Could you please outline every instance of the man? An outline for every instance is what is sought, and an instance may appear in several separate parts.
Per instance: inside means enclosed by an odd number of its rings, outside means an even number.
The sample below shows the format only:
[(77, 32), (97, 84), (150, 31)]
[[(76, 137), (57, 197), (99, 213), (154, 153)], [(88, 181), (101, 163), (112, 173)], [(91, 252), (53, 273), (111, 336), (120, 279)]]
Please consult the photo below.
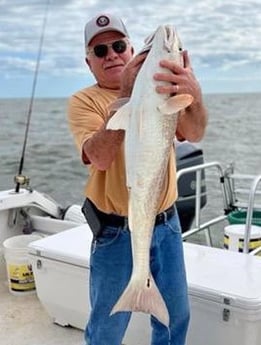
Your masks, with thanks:
[[(128, 211), (128, 192), (126, 186), (123, 145), (124, 137), (124, 130), (106, 130), (106, 121), (130, 96), (137, 73), (146, 57), (146, 52), (133, 58), (134, 50), (130, 42), (129, 35), (121, 19), (111, 14), (100, 14), (88, 21), (85, 27), (86, 62), (98, 83), (77, 92), (69, 100), (69, 124), (84, 163), (89, 165), (89, 176), (85, 191), (86, 199), (83, 210), (94, 234), (90, 264), (90, 289), (91, 313), (85, 332), (86, 345), (121, 345), (131, 314), (127, 312), (121, 312), (110, 316), (110, 312), (128, 283), (132, 269), (131, 244), (127, 221)], [(169, 164), (165, 186), (162, 196), (162, 205), (168, 205), (163, 209), (159, 208), (152, 240), (151, 269), (157, 285), (166, 303), (170, 317), (169, 329), (152, 316), (152, 345), (184, 345), (189, 319), (189, 310), (180, 225), (174, 204), (177, 197), (176, 182), (176, 173), (174, 164)], [(156, 85), (156, 92), (168, 94), (190, 93), (194, 99), (192, 104), (179, 114), (176, 137), (182, 140), (199, 141), (203, 136), (207, 121), (206, 111), (202, 102), (201, 90), (191, 68), (187, 52), (184, 52), (184, 68), (169, 61), (160, 61), (159, 65), (174, 73), (157, 73), (152, 77), (157, 81), (167, 81), (170, 85)], [(171, 161), (175, 162), (174, 149), (171, 153)]]

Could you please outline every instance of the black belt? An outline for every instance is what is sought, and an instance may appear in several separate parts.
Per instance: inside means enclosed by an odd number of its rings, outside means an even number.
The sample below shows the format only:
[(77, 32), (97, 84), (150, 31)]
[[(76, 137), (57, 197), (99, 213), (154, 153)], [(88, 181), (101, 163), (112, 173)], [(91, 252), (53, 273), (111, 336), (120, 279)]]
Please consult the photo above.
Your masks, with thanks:
[[(96, 208), (97, 211), (97, 215), (103, 226), (122, 227), (124, 227), (127, 223), (128, 225), (128, 218), (126, 217), (112, 214), (108, 214), (101, 211)], [(155, 221), (155, 225), (158, 225), (164, 223), (165, 221), (170, 219), (175, 213), (175, 208), (173, 204), (172, 206), (167, 209), (161, 213), (157, 215)]]

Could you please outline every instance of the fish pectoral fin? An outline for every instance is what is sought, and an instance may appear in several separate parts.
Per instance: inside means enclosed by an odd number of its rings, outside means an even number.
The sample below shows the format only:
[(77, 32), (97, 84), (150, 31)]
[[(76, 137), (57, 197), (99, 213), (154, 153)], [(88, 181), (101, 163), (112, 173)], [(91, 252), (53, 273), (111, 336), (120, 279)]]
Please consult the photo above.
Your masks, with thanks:
[(136, 284), (134, 280), (131, 280), (123, 293), (113, 308), (110, 314), (111, 315), (117, 312), (124, 311), (129, 311), (142, 312), (147, 313), (152, 315), (156, 318), (163, 324), (167, 327), (169, 327), (169, 314), (165, 303), (157, 287), (153, 278), (151, 277), (144, 282), (144, 286), (141, 287)]
[(127, 103), (124, 105), (119, 109), (116, 112), (109, 120), (106, 126), (106, 129), (118, 130), (121, 129), (125, 130), (128, 128), (130, 112), (130, 105), (131, 104)]
[(184, 109), (191, 104), (193, 100), (193, 96), (192, 96), (189, 94), (179, 94), (181, 95), (176, 95), (171, 97), (165, 102), (157, 107), (162, 114), (166, 114), (168, 115), (176, 113), (181, 110)]

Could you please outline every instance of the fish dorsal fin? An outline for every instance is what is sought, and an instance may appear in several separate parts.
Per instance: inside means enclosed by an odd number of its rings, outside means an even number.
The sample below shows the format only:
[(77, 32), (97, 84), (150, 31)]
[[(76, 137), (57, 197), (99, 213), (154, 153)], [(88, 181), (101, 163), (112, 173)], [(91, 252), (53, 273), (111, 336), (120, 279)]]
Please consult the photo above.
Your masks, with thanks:
[(127, 103), (124, 105), (119, 109), (117, 111), (109, 120), (106, 126), (106, 129), (117, 130), (121, 129), (125, 130), (127, 129), (129, 124), (130, 110), (130, 105), (131, 104)]
[(158, 106), (159, 111), (163, 114), (167, 114), (169, 115), (177, 112), (183, 109), (184, 109), (191, 104), (193, 100), (193, 96), (192, 96), (189, 94), (179, 94), (181, 95), (176, 95), (171, 97), (166, 101), (162, 104)]

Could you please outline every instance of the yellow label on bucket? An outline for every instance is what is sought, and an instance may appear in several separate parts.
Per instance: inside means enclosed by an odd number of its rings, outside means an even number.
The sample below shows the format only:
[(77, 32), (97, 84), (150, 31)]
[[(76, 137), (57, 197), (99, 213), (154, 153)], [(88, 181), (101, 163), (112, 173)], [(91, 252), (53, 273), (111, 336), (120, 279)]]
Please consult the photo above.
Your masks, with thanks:
[[(249, 240), (248, 248), (250, 252), (255, 249), (261, 246), (261, 238), (253, 238)], [(238, 238), (237, 241), (237, 248), (239, 252), (243, 252), (244, 243), (244, 239), (242, 238)], [(224, 248), (229, 249), (230, 242), (231, 240), (229, 236), (228, 235), (224, 235)]]
[[(250, 239), (248, 247), (249, 249), (249, 251), (251, 251), (261, 246), (261, 239), (259, 238), (255, 238), (257, 239)], [(244, 239), (239, 239), (239, 251), (243, 251), (244, 243)]]
[(33, 275), (32, 267), (33, 266), (24, 264), (20, 265), (9, 264), (8, 266), (8, 270), (10, 282), (10, 286), (11, 290), (16, 291), (21, 291), (19, 292), (34, 290), (35, 288), (34, 276)]

